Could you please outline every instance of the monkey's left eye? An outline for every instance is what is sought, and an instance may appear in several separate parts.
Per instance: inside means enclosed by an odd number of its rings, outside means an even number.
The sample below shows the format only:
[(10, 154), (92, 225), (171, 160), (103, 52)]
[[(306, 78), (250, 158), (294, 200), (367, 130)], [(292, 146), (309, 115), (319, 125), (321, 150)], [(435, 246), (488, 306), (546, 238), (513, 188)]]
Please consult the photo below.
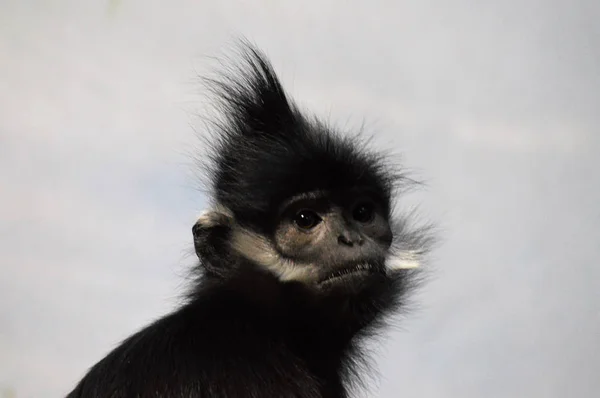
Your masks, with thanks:
[(375, 209), (373, 204), (367, 202), (363, 202), (358, 204), (354, 209), (352, 214), (354, 219), (359, 222), (366, 223), (372, 221), (374, 217), (375, 213)]
[(322, 220), (318, 215), (318, 214), (313, 211), (309, 210), (301, 210), (294, 216), (293, 220), (296, 225), (302, 229), (307, 229), (305, 230), (311, 229), (318, 225)]

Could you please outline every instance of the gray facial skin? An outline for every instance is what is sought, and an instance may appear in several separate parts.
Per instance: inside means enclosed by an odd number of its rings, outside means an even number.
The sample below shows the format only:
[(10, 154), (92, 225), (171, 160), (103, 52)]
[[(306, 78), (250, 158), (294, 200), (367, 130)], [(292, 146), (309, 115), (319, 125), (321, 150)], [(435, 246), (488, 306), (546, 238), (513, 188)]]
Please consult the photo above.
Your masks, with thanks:
[(347, 282), (351, 279), (360, 279), (372, 274), (383, 272), (383, 262), (392, 241), (392, 234), (385, 209), (377, 199), (366, 192), (348, 192), (335, 195), (323, 193), (311, 193), (298, 196), (285, 203), (280, 212), (274, 236), (277, 249), (282, 256), (292, 261), (298, 266), (316, 266), (319, 270), (319, 275), (314, 282), (321, 283)]

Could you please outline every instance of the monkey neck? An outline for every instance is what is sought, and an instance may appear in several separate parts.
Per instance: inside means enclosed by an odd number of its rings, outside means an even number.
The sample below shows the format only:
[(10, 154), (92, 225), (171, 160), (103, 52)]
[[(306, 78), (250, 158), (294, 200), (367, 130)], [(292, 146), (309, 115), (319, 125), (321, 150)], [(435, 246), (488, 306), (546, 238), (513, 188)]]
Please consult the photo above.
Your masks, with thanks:
[(300, 282), (282, 282), (270, 273), (254, 267), (247, 267), (225, 278), (205, 278), (198, 290), (199, 296), (220, 296), (224, 302), (230, 302), (232, 306), (240, 306), (246, 308), (256, 322), (273, 322), (292, 327), (297, 331), (315, 327), (323, 332), (315, 334), (320, 338), (326, 338), (326, 333), (331, 332), (338, 341), (343, 335), (352, 340), (354, 335), (362, 329), (366, 328), (396, 308), (404, 289), (398, 278), (389, 278), (373, 281), (359, 293), (349, 294), (343, 291), (325, 293)]
[(378, 283), (353, 296), (335, 295), (323, 295), (300, 283), (282, 283), (268, 273), (251, 270), (225, 279), (207, 280), (194, 302), (202, 307), (207, 325), (218, 321), (221, 330), (244, 331), (250, 340), (248, 343), (259, 346), (276, 347), (282, 346), (312, 373), (320, 379), (328, 380), (328, 384), (332, 389), (341, 388), (341, 375), (361, 357), (359, 337), (368, 336), (385, 314), (391, 310), (401, 292), (398, 285), (391, 280)]

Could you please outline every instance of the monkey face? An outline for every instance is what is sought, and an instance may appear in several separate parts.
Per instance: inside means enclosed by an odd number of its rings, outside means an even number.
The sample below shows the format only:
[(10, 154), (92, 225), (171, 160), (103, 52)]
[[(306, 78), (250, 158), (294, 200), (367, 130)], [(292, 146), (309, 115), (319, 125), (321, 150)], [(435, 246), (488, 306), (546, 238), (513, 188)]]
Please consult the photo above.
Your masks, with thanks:
[[(321, 291), (335, 289), (355, 292), (375, 281), (385, 278), (400, 268), (414, 267), (419, 263), (411, 254), (410, 250), (394, 248), (395, 231), (402, 237), (402, 229), (391, 225), (390, 214), (390, 203), (372, 187), (354, 188), (330, 191), (318, 190), (300, 194), (283, 201), (274, 211), (273, 215), (264, 214), (263, 220), (272, 226), (255, 227), (246, 223), (238, 223), (234, 213), (221, 205), (202, 215), (194, 227), (196, 251), (205, 267), (214, 273), (235, 272), (235, 267), (256, 267), (267, 271), (283, 282), (298, 282)], [(231, 251), (244, 261), (233, 261), (228, 257)]]
[[(391, 255), (395, 229), (390, 226), (389, 204), (371, 188), (354, 188), (346, 190), (326, 191), (314, 191), (293, 196), (277, 207), (273, 218), (265, 215), (264, 219), (272, 223), (268, 233), (262, 232), (265, 228), (254, 228), (250, 225), (238, 223), (234, 214), (224, 207), (220, 206), (200, 217), (194, 228), (196, 251), (202, 262), (210, 271), (220, 274), (224, 267), (258, 268), (269, 272), (282, 282), (298, 282), (321, 291), (333, 289), (351, 291), (358, 291), (369, 283), (387, 277), (398, 268), (397, 255)], [(227, 257), (230, 252), (235, 253), (243, 261), (232, 261)]]
[(392, 234), (385, 208), (376, 195), (371, 194), (366, 190), (359, 189), (335, 193), (315, 192), (299, 195), (284, 203), (278, 216), (274, 234), (275, 247), (282, 257), (290, 260), (296, 268), (305, 269), (304, 282), (322, 286), (360, 281), (371, 276), (385, 272), (384, 262), (392, 241)]

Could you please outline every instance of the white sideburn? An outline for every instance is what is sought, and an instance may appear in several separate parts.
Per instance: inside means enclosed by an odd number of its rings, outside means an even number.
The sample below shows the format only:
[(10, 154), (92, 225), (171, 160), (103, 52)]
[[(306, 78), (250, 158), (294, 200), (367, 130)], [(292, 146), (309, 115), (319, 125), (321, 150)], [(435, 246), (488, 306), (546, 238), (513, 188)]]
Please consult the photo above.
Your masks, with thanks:
[(248, 259), (263, 267), (275, 275), (282, 281), (309, 281), (317, 278), (317, 268), (312, 264), (304, 264), (300, 267), (295, 265), (293, 261), (283, 258), (267, 240), (262, 236), (246, 229), (236, 226), (232, 232), (232, 237), (231, 244), (234, 249)]
[(217, 225), (221, 225), (225, 222), (232, 227), (231, 247), (243, 256), (269, 271), (283, 281), (309, 281), (317, 277), (317, 270), (315, 266), (311, 264), (304, 264), (300, 267), (296, 266), (292, 261), (282, 258), (269, 241), (262, 236), (249, 230), (236, 225), (232, 212), (224, 206), (217, 204), (214, 208), (203, 211), (200, 215), (197, 222), (203, 226), (209, 228)]

